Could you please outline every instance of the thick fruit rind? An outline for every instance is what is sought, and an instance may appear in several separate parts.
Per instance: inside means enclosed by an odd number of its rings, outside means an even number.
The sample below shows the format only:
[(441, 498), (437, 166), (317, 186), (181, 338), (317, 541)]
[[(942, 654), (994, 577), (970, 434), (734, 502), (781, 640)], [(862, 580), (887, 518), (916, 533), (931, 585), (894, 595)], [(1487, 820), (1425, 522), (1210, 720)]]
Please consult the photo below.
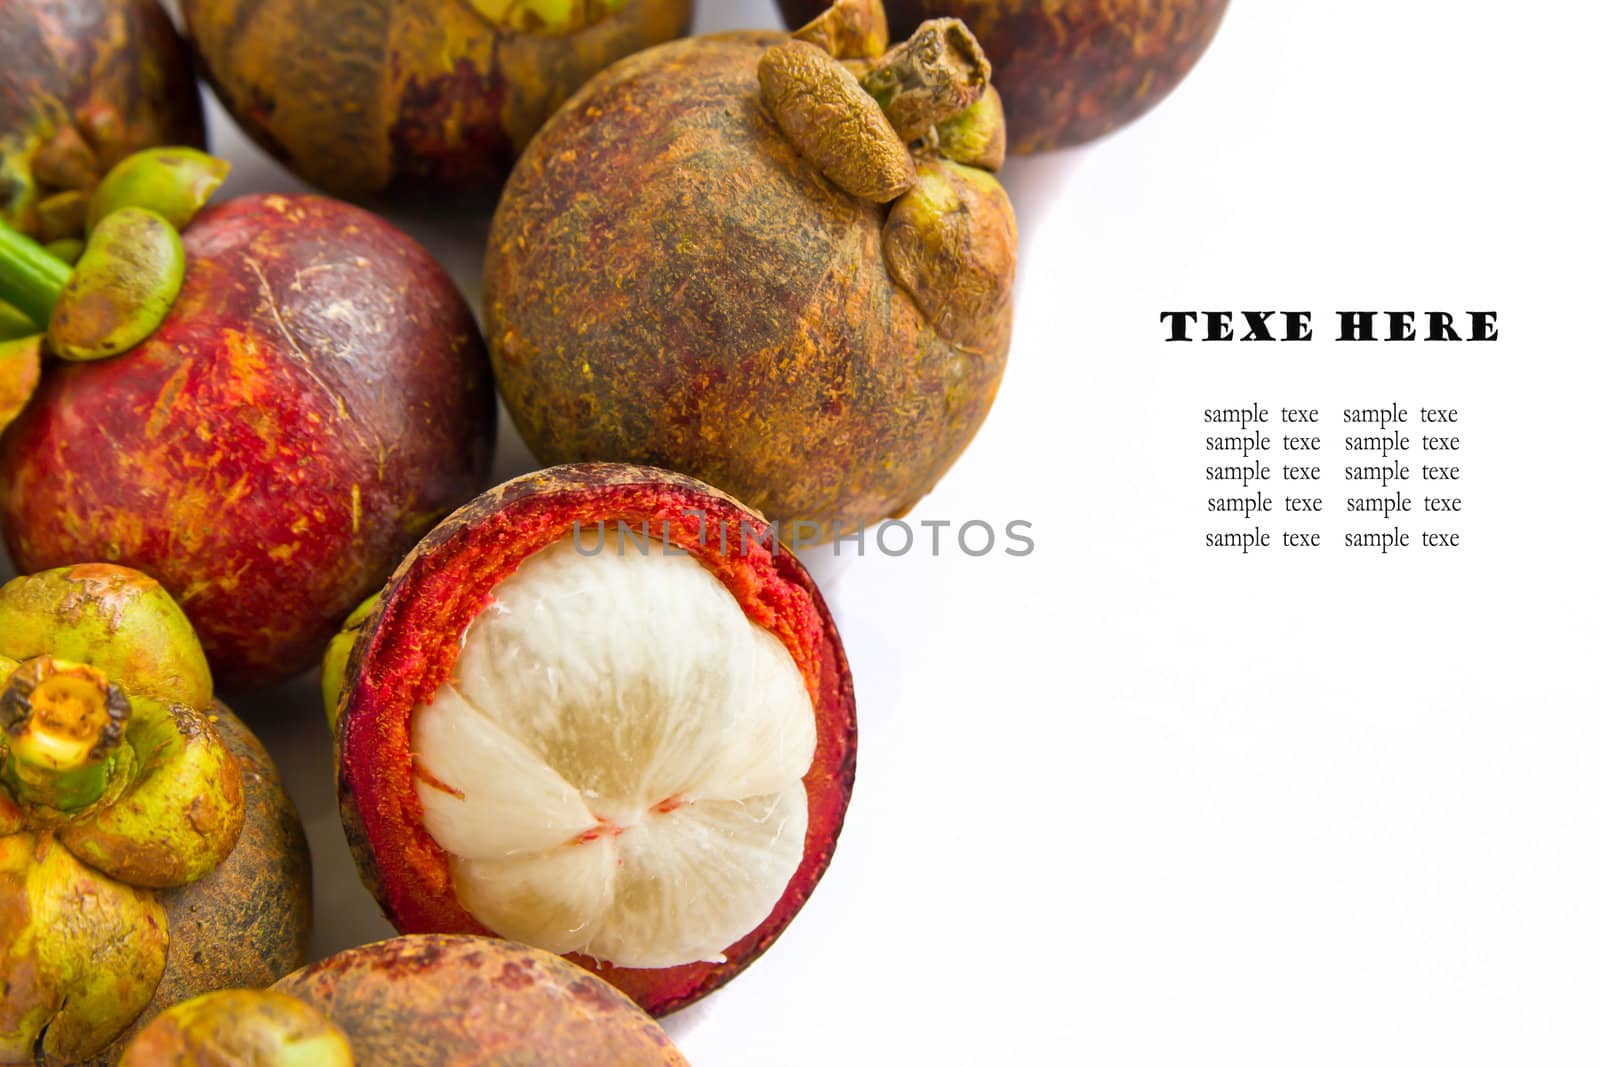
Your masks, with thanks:
[[(490, 4), (433, 0), (329, 0), (311, 5), (294, 0), (182, 0), (187, 24), (220, 98), (255, 140), (307, 180), (342, 197), (414, 202), (443, 192), (492, 193), (503, 181), (523, 146), (558, 105), (611, 60), (683, 34), (689, 23), (692, 0), (626, 0), (618, 9), (568, 32), (541, 32), (497, 23), (485, 10)], [(577, 1), (592, 12), (600, 5)], [(505, 3), (510, 12), (527, 5)]]
[(843, 648), (820, 593), (796, 558), (776, 541), (767, 522), (732, 498), (694, 479), (661, 470), (619, 464), (585, 464), (553, 468), (517, 478), (481, 496), (439, 524), (400, 565), (358, 637), (350, 656), (338, 711), (338, 780), (341, 814), (363, 880), (401, 932), (490, 934), (455, 897), (445, 853), (424, 828), (412, 771), (411, 716), (451, 675), (466, 627), (491, 603), (492, 589), (530, 555), (573, 533), (576, 525), (625, 522), (636, 530), (645, 522), (658, 551), (664, 536), (698, 560), (728, 588), (752, 622), (774, 633), (795, 659), (817, 708), (817, 750), (805, 779), (809, 808), (804, 858), (774, 910), (762, 924), (726, 951), (726, 964), (696, 963), (657, 970), (619, 968), (579, 956), (573, 956), (657, 1016), (681, 1008), (730, 980), (774, 942), (815, 887), (833, 853), (854, 780), (856, 736), (853, 684)]
[(592, 80), (540, 131), (514, 170), (497, 210), (485, 262), (484, 321), (495, 372), (508, 411), (534, 455), (547, 464), (608, 460), (670, 467), (719, 486), (789, 529), (804, 521), (841, 533), (908, 512), (941, 478), (975, 437), (998, 392), (1011, 339), (1010, 301), (965, 345), (944, 337), (889, 274), (882, 252), (883, 208), (832, 183), (804, 156), (763, 103), (758, 71), (763, 54), (787, 38), (770, 33), (729, 33), (672, 42), (620, 61)]
[[(893, 37), (904, 37), (924, 19), (950, 15), (964, 20), (979, 39), (994, 68), (994, 81), (1005, 103), (1010, 151), (1025, 154), (1086, 143), (1132, 122), (1162, 101), (1192, 69), (1215, 36), (1228, 0), (885, 0)], [(827, 7), (828, 0), (778, 0), (790, 26), (799, 26)]]
[[(0, 5), (0, 148), (0, 218), (35, 236), (41, 236), (38, 200), (60, 189), (88, 185), (130, 152), (147, 146), (181, 144), (204, 148), (206, 139), (199, 95), (189, 55), (159, 0), (52, 0), (8, 0)], [(72, 166), (36, 166), (37, 152), (64, 131), (79, 157)]]
[(0, 440), (0, 518), (17, 569), (29, 573), (90, 558), (137, 567), (172, 592), (199, 634), (218, 680), (228, 686), (282, 679), (314, 663), (349, 611), (376, 588), (419, 536), (480, 489), (489, 469), (495, 424), (492, 379), (472, 313), (442, 268), (421, 246), (384, 220), (349, 205), (316, 196), (251, 195), (210, 206), (182, 234), (187, 268), (175, 306), (154, 334), (127, 354), (91, 364), (49, 366), (33, 399)]
[(226, 860), (199, 882), (158, 894), (169, 923), (170, 946), (162, 979), (144, 1012), (93, 1063), (107, 1067), (115, 1064), (124, 1045), (165, 1008), (218, 988), (257, 988), (266, 986), (306, 963), (312, 926), (311, 860), (301, 821), (269, 755), (254, 734), (225, 706), (213, 702), (207, 715), (238, 762), (243, 783), (246, 810), (243, 834)]
[(558, 956), (512, 942), (469, 936), (418, 935), (394, 938), (342, 952), (282, 979), (273, 987), (319, 1009), (347, 1033), (358, 1064), (391, 1067), (513, 1067), (687, 1067), (687, 1063), (654, 1021), (610, 986)]

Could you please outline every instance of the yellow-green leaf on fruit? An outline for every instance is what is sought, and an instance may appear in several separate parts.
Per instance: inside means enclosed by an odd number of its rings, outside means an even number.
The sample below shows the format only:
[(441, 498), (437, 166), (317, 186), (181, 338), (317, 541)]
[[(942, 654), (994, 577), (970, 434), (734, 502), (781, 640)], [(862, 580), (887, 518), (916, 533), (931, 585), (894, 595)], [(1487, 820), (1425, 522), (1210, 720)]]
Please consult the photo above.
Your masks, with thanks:
[(98, 185), (88, 206), (87, 225), (91, 231), (103, 219), (115, 211), (127, 207), (140, 207), (162, 216), (180, 230), (185, 227), (227, 177), (230, 167), (229, 162), (193, 149), (180, 147), (162, 147), (142, 150), (129, 156), (116, 165)]
[(20, 414), (37, 387), (41, 373), (43, 334), (36, 334), (27, 337), (0, 340), (0, 431)]
[(104, 217), (91, 233), (87, 246), (52, 313), (47, 334), (51, 350), (60, 358), (76, 361), (100, 359), (126, 352), (157, 329), (178, 295), (184, 274), (184, 256), (179, 231), (164, 217), (140, 207), (124, 207)]
[(39, 201), (35, 209), (39, 238), (46, 244), (65, 238), (77, 237), (84, 232), (89, 202), (89, 195), (80, 190), (69, 190), (50, 195)]
[(7, 341), (27, 337), (40, 332), (39, 325), (21, 311), (7, 303), (0, 301), (0, 341)]
[(85, 248), (85, 242), (79, 238), (62, 238), (49, 242), (45, 247), (47, 252), (69, 266), (76, 264), (81, 257)]
[(939, 153), (951, 161), (996, 172), (1004, 163), (1006, 152), (1006, 130), (1003, 106), (998, 93), (991, 84), (976, 101), (956, 116), (936, 127)]
[(325, 712), (330, 729), (336, 730), (338, 707), (349, 659), (361, 627), (379, 603), (381, 592), (368, 597), (348, 616), (340, 631), (329, 643), (323, 659), (321, 675), (321, 689)]

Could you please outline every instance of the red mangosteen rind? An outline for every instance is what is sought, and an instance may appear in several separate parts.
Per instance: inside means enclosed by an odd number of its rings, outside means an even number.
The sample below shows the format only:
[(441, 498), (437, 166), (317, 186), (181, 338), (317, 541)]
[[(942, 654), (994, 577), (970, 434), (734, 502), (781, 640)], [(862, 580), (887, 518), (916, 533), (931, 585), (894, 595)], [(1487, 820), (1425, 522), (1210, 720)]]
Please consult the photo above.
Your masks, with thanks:
[(339, 802), (346, 831), (362, 878), (396, 928), (405, 933), (491, 934), (460, 904), (451, 881), (445, 852), (426, 831), (413, 778), (411, 723), (413, 708), (427, 703), (452, 674), (466, 628), (491, 602), (493, 589), (526, 559), (583, 526), (646, 525), (653, 545), (669, 541), (695, 558), (728, 588), (750, 621), (777, 636), (801, 670), (817, 716), (817, 746), (804, 782), (809, 804), (804, 859), (766, 920), (725, 951), (726, 963), (699, 962), (661, 969), (621, 968), (577, 954), (569, 957), (617, 986), (653, 1015), (662, 1016), (699, 999), (729, 981), (770, 946), (814, 890), (832, 856), (854, 783), (856, 741), (853, 681), (836, 627), (814, 582), (761, 516), (699, 480), (659, 469), (619, 464), (581, 464), (551, 468), (512, 480), (479, 497), (442, 522), (402, 561), (356, 640), (346, 671), (337, 720)]
[(183, 232), (185, 275), (176, 301), (153, 335), (112, 360), (47, 366), (36, 393), (0, 441), (0, 522), (17, 568), (30, 573), (87, 559), (110, 560), (143, 570), (170, 589), (198, 631), (215, 673), (223, 685), (260, 684), (289, 676), (314, 663), (349, 611), (383, 582), (397, 561), (439, 519), (483, 487), (492, 457), (496, 405), (487, 357), (470, 309), (436, 259), (400, 229), (361, 209), (319, 196), (250, 195), (207, 207)]

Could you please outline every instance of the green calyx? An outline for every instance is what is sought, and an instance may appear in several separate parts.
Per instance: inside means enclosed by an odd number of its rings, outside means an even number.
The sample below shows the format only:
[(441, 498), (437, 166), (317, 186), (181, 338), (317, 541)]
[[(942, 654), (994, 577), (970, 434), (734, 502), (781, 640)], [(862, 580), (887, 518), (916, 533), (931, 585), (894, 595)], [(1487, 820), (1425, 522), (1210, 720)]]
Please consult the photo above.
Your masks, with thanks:
[(47, 336), (51, 352), (68, 361), (89, 361), (121, 354), (134, 347), (157, 329), (176, 300), (184, 276), (184, 254), (178, 229), (163, 216), (139, 207), (123, 207), (108, 214), (91, 233), (72, 274), (58, 296), (48, 324)]
[(136, 570), (111, 564), (81, 564), (17, 578), (0, 587), (0, 656), (19, 663), (44, 654), (94, 666), (131, 696), (198, 709), (209, 707), (213, 694), (212, 680), (199, 640), (179, 605), (157, 582)]
[(978, 349), (990, 344), (1006, 320), (1016, 268), (1017, 238), (1014, 214), (1000, 182), (987, 171), (933, 157), (919, 165), (916, 186), (892, 206), (882, 232), (883, 251), (891, 277), (910, 296), (937, 333), (954, 344)]
[(0, 932), (7, 950), (0, 954), (0, 988), (6, 991), (0, 1022), (0, 1063), (78, 1062), (98, 1054), (142, 1012), (154, 994), (166, 965), (169, 929), (165, 910), (151, 891), (130, 886), (87, 867), (50, 833), (21, 832), (0, 838)]
[(340, 631), (330, 642), (324, 654), (321, 671), (321, 693), (330, 730), (337, 730), (338, 707), (351, 653), (363, 625), (378, 605), (382, 593), (375, 593), (362, 602), (347, 618)]
[(991, 84), (976, 101), (954, 117), (938, 124), (935, 129), (939, 154), (954, 162), (994, 172), (1002, 167), (1006, 154), (1006, 131), (1003, 107), (998, 93)]
[[(227, 177), (227, 162), (188, 148), (155, 148), (132, 153), (99, 180), (92, 155), (69, 126), (33, 150), (28, 181), (23, 184), (27, 232), (0, 220), (0, 338), (20, 334), (19, 317), (47, 335), (50, 352), (62, 359), (78, 361), (106, 358), (128, 351), (157, 330), (176, 300), (185, 274), (181, 232)], [(5, 174), (15, 185), (19, 176), (7, 170)]]
[(0, 689), (0, 729), (3, 733), (4, 754), (0, 758), (0, 778), (18, 802), (67, 814), (79, 811), (102, 799), (117, 756), (123, 752), (122, 737), (131, 710), (126, 694), (94, 667), (41, 655), (18, 666)]
[(123, 882), (153, 888), (166, 888), (191, 883), (214, 869), (233, 849), (242, 830), (244, 814), (242, 783), (237, 764), (201, 712), (178, 705), (167, 707), (133, 697), (133, 715), (127, 731), (135, 769), (117, 799), (80, 816), (59, 831), (63, 842), (85, 863)]
[(117, 165), (100, 181), (87, 205), (87, 225), (92, 232), (104, 218), (123, 208), (138, 207), (161, 216), (179, 230), (186, 227), (226, 178), (231, 167), (228, 162), (194, 149), (178, 147), (150, 148), (130, 155)]
[(157, 584), (135, 571), (108, 565), (85, 565), (14, 580), (0, 589), (0, 665), (17, 664), (0, 696), (0, 726), (6, 746), (0, 781), (24, 808), (30, 827), (53, 832), (78, 859), (117, 881), (156, 888), (188, 884), (214, 869), (232, 850), (243, 827), (244, 801), (240, 768), (203, 712), (211, 701), (211, 679), (194, 633), (175, 603)]

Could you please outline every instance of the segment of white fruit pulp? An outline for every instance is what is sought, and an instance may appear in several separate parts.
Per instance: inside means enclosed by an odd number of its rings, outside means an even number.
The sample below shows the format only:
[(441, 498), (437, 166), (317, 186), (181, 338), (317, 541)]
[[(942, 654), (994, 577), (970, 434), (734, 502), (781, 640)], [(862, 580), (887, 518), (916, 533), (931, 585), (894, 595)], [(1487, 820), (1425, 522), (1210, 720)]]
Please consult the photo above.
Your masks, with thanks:
[(751, 623), (722, 583), (691, 557), (616, 538), (564, 539), (529, 558), (494, 590), (494, 603), (467, 628), (454, 678), (412, 720), (418, 791), (426, 829), (449, 854), (456, 895), (471, 914), (498, 934), (560, 953), (578, 951), (625, 967), (661, 967), (722, 959), (722, 952), (766, 919), (801, 861), (808, 817), (803, 779), (815, 752), (815, 719), (803, 677), (787, 650), (771, 633)]

